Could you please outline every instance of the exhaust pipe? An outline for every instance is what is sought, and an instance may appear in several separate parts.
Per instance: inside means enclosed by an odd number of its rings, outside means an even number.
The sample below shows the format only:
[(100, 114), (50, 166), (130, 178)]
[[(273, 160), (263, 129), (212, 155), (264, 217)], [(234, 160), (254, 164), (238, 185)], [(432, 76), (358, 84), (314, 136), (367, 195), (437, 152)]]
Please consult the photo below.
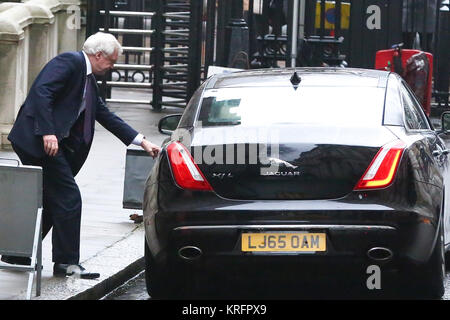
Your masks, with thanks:
[(182, 259), (191, 261), (200, 258), (202, 255), (202, 251), (200, 248), (193, 246), (186, 246), (179, 249), (178, 254)]
[(378, 262), (386, 262), (392, 259), (393, 255), (393, 253), (390, 249), (382, 247), (376, 247), (369, 249), (367, 252), (367, 256), (371, 259)]

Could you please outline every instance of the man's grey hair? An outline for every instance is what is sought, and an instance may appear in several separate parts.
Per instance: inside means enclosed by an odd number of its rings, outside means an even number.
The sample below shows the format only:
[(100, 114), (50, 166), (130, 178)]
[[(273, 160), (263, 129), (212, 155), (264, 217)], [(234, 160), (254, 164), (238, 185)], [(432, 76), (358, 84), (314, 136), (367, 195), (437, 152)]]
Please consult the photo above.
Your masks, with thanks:
[(108, 56), (111, 56), (115, 50), (118, 50), (118, 54), (122, 54), (123, 50), (121, 45), (118, 41), (112, 34), (100, 32), (98, 32), (90, 36), (85, 42), (82, 49), (85, 53), (90, 55), (94, 55), (99, 52), (101, 52)]

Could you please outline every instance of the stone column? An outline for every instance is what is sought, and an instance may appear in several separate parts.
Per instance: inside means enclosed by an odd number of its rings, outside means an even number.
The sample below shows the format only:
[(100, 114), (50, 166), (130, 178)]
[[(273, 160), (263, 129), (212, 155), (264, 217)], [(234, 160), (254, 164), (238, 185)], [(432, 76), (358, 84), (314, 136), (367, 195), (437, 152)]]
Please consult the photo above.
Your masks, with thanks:
[[(30, 49), (28, 69), (28, 91), (37, 76), (48, 61), (56, 55), (57, 44), (56, 39), (56, 31), (54, 23), (54, 16), (49, 8), (46, 4), (33, 1), (28, 1), (25, 5), (30, 12), (33, 18), (33, 24), (30, 25), (29, 30), (29, 37), (30, 35), (29, 43)], [(45, 1), (40, 1), (49, 3), (53, 0), (49, 0)]]
[[(248, 55), (249, 51), (249, 30), (245, 20), (243, 18), (243, 4), (242, 0), (235, 0), (231, 2), (231, 18), (225, 32), (225, 38), (227, 51), (226, 60), (227, 66), (237, 68), (248, 69), (249, 59)], [(242, 57), (245, 57), (245, 62), (243, 61)], [(238, 59), (240, 55), (242, 59)]]
[(86, 33), (87, 13), (87, 0), (81, 0), (81, 28), (78, 33), (78, 47), (77, 45), (78, 50), (81, 50), (86, 39)]
[(8, 147), (9, 143), (6, 138), (10, 131), (20, 108), (25, 99), (29, 89), (37, 76), (47, 62), (59, 53), (67, 51), (79, 51), (80, 17), (80, 0), (22, 0), (22, 3), (5, 2), (0, 4), (0, 133), (0, 147)]
[(15, 120), (17, 113), (27, 94), (28, 82), (29, 40), (29, 26), (33, 19), (29, 10), (23, 4), (9, 3), (2, 3), (0, 6), (0, 102), (0, 144), (3, 146), (10, 146), (6, 138), (10, 131)]
[(58, 53), (70, 51), (77, 51), (81, 50), (78, 44), (78, 36), (81, 31), (81, 10), (80, 6), (81, 4), (80, 0), (58, 0), (61, 4), (61, 10), (57, 12), (58, 36)]
[(28, 4), (37, 4), (46, 6), (52, 13), (55, 17), (55, 24), (56, 50), (54, 55), (64, 52), (71, 51), (78, 51), (82, 49), (79, 46), (79, 35), (81, 32), (81, 4), (80, 0), (21, 0)]

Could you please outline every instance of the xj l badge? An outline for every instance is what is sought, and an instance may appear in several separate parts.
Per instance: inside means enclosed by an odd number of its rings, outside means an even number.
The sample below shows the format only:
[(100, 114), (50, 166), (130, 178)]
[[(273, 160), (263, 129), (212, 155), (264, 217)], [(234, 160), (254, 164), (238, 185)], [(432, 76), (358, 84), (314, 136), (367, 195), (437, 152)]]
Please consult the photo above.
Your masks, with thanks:
[(233, 178), (233, 177), (232, 173), (212, 173), (212, 177), (215, 178), (224, 179), (225, 177), (228, 178)]

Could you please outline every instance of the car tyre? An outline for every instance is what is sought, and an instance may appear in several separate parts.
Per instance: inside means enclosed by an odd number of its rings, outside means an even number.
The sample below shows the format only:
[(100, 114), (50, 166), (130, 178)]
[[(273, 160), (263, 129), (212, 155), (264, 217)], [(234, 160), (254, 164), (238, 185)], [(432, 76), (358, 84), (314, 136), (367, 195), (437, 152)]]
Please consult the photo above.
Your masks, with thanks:
[(410, 281), (418, 281), (417, 286), (414, 291), (418, 293), (421, 296), (432, 299), (440, 299), (443, 295), (445, 291), (444, 283), (445, 277), (445, 253), (444, 244), (443, 221), (440, 222), (439, 232), (434, 249), (428, 262), (424, 265), (419, 267), (415, 267), (410, 277), (409, 276)]
[(145, 252), (144, 256), (145, 262), (145, 274), (146, 288), (149, 295), (152, 299), (167, 299), (171, 298), (172, 289), (171, 281), (166, 272), (162, 271), (160, 267), (155, 263), (152, 255), (148, 246), (146, 239), (144, 239), (145, 243)]
[(145, 262), (145, 279), (147, 292), (152, 299), (160, 300), (173, 299), (183, 299), (192, 295), (194, 290), (192, 273), (187, 269), (182, 271), (177, 269), (170, 265), (161, 266), (156, 263), (151, 253), (146, 240), (144, 238), (145, 244), (145, 252), (144, 256)]
[(445, 254), (445, 262), (446, 270), (450, 270), (450, 252), (448, 251), (446, 251)]

